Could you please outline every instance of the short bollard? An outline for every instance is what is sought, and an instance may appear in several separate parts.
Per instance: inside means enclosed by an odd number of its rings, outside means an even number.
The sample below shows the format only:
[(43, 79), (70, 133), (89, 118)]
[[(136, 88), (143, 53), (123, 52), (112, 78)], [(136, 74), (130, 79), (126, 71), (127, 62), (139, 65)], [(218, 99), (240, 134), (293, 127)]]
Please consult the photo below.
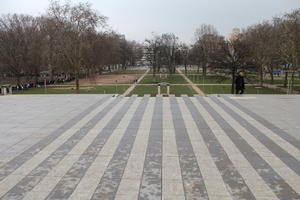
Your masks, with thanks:
[(162, 94), (161, 93), (160, 83), (159, 85), (158, 83), (158, 95)]
[(170, 86), (171, 85), (167, 84), (167, 94), (169, 97), (170, 93)]
[(7, 88), (5, 87), (1, 87), (1, 94), (3, 95), (7, 95)]

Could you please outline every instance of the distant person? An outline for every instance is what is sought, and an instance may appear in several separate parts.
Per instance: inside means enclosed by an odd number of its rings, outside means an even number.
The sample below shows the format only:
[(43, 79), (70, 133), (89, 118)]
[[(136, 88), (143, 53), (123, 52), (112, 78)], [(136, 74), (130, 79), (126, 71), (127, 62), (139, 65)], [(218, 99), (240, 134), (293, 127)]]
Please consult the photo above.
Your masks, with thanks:
[(243, 72), (239, 72), (239, 73), (235, 80), (235, 84), (236, 94), (243, 94), (245, 89), (244, 77), (244, 73)]

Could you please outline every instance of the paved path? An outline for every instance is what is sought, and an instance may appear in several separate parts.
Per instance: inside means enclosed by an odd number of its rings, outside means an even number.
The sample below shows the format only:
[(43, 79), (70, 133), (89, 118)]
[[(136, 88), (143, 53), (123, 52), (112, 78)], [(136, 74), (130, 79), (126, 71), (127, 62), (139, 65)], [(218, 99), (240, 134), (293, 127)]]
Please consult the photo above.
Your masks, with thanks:
[[(271, 95), (272, 102), (263, 96), (245, 96), (233, 97), (229, 95), (202, 97), (198, 95), (194, 97), (130, 97), (102, 95), (38, 95), (18, 96), (0, 96), (0, 200), (26, 199), (31, 200), (56, 199), (91, 200), (107, 199), (128, 200), (142, 199), (157, 200), (209, 199), (213, 200), (242, 199), (300, 199), (300, 140), (258, 112), (259, 107), (253, 107), (253, 103), (266, 103), (276, 105), (280, 104), (282, 96)], [(284, 101), (291, 102), (283, 109), (275, 110), (271, 107), (263, 106), (272, 110), (274, 117), (280, 114), (289, 117), (285, 110), (291, 105), (299, 107), (299, 96), (289, 96)], [(300, 119), (299, 112), (294, 111), (290, 116)], [(289, 125), (296, 127), (298, 123), (295, 121)]]
[(141, 80), (147, 75), (150, 70), (149, 68), (137, 81), (137, 82), (131, 85), (123, 94), (124, 96), (128, 96), (134, 89)]
[(202, 96), (205, 96), (205, 93), (198, 87), (197, 86), (197, 85), (192, 82), (185, 74), (181, 72), (182, 71), (177, 69), (178, 73), (182, 76), (183, 76), (183, 77), (188, 83), (196, 92)]

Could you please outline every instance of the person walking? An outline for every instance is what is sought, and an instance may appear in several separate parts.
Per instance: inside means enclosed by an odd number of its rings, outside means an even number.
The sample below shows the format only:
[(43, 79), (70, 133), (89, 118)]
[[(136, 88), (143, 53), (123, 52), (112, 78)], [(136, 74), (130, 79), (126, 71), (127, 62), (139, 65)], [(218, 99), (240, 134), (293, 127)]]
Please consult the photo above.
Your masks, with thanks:
[(235, 80), (235, 84), (236, 94), (243, 94), (245, 89), (244, 77), (244, 73), (243, 72), (239, 72), (239, 73)]

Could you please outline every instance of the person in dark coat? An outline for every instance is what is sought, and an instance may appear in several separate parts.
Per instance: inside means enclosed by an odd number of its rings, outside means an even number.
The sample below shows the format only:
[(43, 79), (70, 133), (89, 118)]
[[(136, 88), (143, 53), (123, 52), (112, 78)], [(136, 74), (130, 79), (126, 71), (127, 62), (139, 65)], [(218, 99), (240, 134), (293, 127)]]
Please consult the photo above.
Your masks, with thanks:
[(245, 89), (244, 77), (244, 73), (242, 72), (240, 72), (236, 78), (235, 80), (235, 84), (236, 94), (243, 94)]

